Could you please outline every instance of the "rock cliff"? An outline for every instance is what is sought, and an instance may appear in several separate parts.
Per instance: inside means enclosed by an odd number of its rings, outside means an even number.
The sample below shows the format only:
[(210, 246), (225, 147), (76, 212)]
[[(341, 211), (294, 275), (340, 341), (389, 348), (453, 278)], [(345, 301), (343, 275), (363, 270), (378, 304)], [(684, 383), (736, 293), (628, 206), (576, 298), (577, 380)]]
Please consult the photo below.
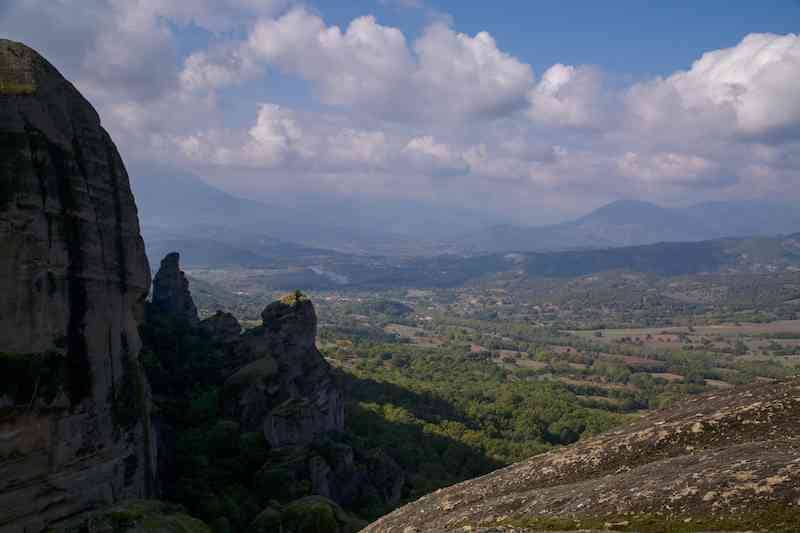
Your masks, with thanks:
[(48, 526), (60, 528), (82, 511), (130, 497), (145, 497), (151, 493), (154, 480), (155, 449), (150, 434), (147, 388), (138, 360), (140, 345), (138, 327), (151, 280), (128, 176), (119, 153), (92, 106), (40, 55), (22, 44), (0, 39), (0, 293), (0, 531), (33, 533)]
[(265, 437), (272, 447), (309, 444), (319, 435), (344, 429), (344, 407), (340, 390), (334, 383), (330, 367), (315, 346), (317, 320), (313, 305), (309, 299), (298, 292), (268, 305), (262, 314), (263, 325), (250, 331), (242, 339), (236, 351), (250, 355), (253, 361), (241, 368), (225, 382), (224, 392), (225, 410), (228, 416), (238, 420), (245, 431), (263, 431)]
[[(354, 531), (359, 529), (340, 507), (353, 512), (399, 502), (405, 481), (404, 471), (386, 454), (376, 450), (359, 450), (344, 433), (344, 405), (341, 391), (330, 366), (316, 347), (317, 319), (313, 303), (299, 291), (267, 305), (262, 314), (262, 325), (243, 332), (240, 324), (231, 314), (220, 311), (192, 326), (180, 313), (166, 313), (153, 305), (142, 331), (145, 344), (144, 357), (158, 412), (154, 418), (159, 437), (160, 478), (165, 496), (186, 505), (192, 512), (222, 530), (302, 532), (318, 522), (331, 528), (318, 531)], [(238, 494), (239, 512), (228, 504), (231, 493)]]
[(652, 532), (675, 531), (796, 531), (800, 520), (800, 380), (783, 383), (762, 384), (694, 398), (672, 408), (651, 415), (630, 426), (565, 448), (535, 457), (477, 479), (446, 488), (391, 513), (364, 529), (365, 533), (405, 533), (447, 531), (461, 528), (476, 531), (607, 530)]
[(195, 325), (199, 322), (198, 312), (189, 289), (189, 283), (184, 273), (179, 266), (180, 256), (176, 251), (167, 255), (161, 262), (160, 268), (153, 280), (153, 305), (160, 312), (184, 319)]

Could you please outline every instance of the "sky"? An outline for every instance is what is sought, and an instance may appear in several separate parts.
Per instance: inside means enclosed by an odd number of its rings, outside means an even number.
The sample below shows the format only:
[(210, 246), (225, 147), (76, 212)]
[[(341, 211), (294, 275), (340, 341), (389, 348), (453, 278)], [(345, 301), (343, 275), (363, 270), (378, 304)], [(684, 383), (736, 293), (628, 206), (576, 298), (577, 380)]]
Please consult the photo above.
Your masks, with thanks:
[(256, 199), (302, 203), (304, 198), (358, 198), (376, 205), (412, 200), (443, 207), (466, 207), (529, 225), (558, 221), (618, 199), (641, 199), (667, 206), (735, 199), (800, 199), (800, 1), (645, 1), (584, 2), (369, 0), (299, 2), (285, 0), (6, 0), (0, 3), (0, 36), (22, 41), (41, 52), (95, 105), (125, 160), (133, 180), (138, 175), (193, 175), (229, 192)]

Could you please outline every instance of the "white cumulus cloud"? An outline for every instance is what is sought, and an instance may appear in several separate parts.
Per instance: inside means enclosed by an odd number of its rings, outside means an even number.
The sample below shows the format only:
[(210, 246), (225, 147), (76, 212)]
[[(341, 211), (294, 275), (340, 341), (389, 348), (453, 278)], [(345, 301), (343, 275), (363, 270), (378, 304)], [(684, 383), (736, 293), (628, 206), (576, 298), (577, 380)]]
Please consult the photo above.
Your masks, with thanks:
[(734, 132), (752, 136), (765, 136), (787, 134), (797, 136), (800, 132), (800, 91), (796, 90), (796, 80), (800, 79), (800, 35), (750, 34), (734, 47), (707, 52), (696, 61), (688, 71), (680, 71), (664, 79), (658, 79), (632, 87), (628, 95), (628, 102), (633, 113), (646, 124), (660, 126), (675, 121), (676, 117), (688, 125), (715, 123)]
[(529, 91), (528, 96), (530, 105), (526, 113), (530, 119), (547, 125), (581, 127), (588, 126), (600, 126), (606, 118), (603, 107), (601, 75), (597, 68), (582, 66), (578, 67), (557, 63), (545, 71), (537, 85)]

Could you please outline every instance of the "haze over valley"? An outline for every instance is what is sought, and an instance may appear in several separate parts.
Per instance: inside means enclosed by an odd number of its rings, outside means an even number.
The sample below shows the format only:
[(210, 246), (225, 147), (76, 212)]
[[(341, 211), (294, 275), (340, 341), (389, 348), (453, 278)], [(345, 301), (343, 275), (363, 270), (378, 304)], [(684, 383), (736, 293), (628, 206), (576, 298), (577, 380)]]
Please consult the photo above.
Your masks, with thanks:
[(13, 0), (0, 3), (0, 533), (528, 533), (552, 531), (675, 533), (714, 531), (797, 533), (800, 522), (800, 157), (800, 4), (793, 2), (524, 2), (482, 3), (445, 0), (160, 0)]

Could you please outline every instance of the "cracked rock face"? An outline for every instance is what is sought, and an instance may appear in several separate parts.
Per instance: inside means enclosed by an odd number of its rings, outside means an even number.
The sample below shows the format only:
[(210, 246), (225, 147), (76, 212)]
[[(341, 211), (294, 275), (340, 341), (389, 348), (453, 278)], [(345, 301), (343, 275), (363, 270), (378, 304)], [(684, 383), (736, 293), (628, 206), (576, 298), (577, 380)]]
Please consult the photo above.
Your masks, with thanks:
[(0, 39), (0, 529), (4, 531), (38, 531), (47, 526), (60, 527), (68, 516), (124, 498), (148, 496), (153, 482), (154, 448), (150, 440), (147, 389), (138, 361), (140, 345), (138, 329), (151, 279), (129, 180), (119, 153), (92, 106), (40, 55), (22, 44)]
[(269, 304), (262, 313), (263, 325), (242, 338), (237, 350), (244, 353), (252, 362), (241, 368), (225, 382), (225, 409), (228, 415), (238, 420), (247, 431), (263, 431), (268, 442), (274, 447), (309, 444), (316, 437), (327, 432), (344, 430), (344, 410), (342, 396), (333, 379), (330, 367), (315, 346), (317, 320), (313, 304), (305, 296), (297, 294)]
[(463, 527), (489, 531), (534, 531), (556, 523), (572, 529), (618, 529), (642, 531), (668, 530), (664, 524), (680, 525), (701, 522), (700, 530), (714, 530), (724, 519), (742, 524), (742, 530), (792, 531), (790, 524), (800, 521), (800, 379), (783, 383), (762, 384), (694, 398), (662, 412), (654, 413), (631, 426), (556, 450), (483, 476), (433, 493), (384, 517), (366, 528), (365, 532), (443, 531)]

